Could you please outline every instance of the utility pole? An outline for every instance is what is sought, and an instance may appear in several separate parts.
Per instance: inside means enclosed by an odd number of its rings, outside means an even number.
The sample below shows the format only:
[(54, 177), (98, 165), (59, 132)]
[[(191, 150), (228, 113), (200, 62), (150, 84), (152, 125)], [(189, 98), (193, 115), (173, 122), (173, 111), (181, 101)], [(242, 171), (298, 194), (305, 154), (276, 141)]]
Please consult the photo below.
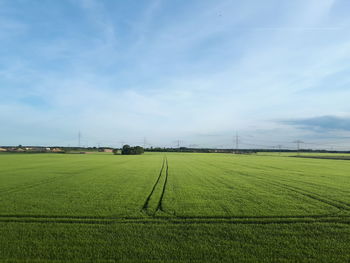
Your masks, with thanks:
[(299, 154), (300, 156), (300, 146), (303, 142), (304, 144), (304, 142), (300, 140), (297, 140), (293, 142), (296, 143), (297, 147), (298, 156)]
[(175, 144), (176, 145), (178, 149), (182, 146), (180, 145), (184, 143), (185, 142), (179, 139), (174, 141), (173, 140), (172, 145)]
[(81, 133), (79, 130), (78, 135), (78, 146), (80, 149), (81, 137)]
[(279, 150), (279, 155), (281, 155), (281, 151), (282, 145), (277, 145), (277, 146)]
[(180, 140), (177, 140), (177, 147), (180, 148)]
[(235, 151), (235, 136), (233, 133), (232, 141), (233, 145), (232, 143), (232, 152), (234, 155)]

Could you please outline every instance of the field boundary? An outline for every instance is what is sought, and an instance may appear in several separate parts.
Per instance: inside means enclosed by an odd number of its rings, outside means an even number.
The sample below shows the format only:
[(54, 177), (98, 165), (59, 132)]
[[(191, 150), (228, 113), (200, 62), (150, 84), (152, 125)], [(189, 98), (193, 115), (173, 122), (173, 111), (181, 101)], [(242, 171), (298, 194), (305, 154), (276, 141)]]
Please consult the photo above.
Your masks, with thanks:
[(318, 216), (320, 215), (300, 216), (277, 216), (245, 217), (241, 216), (233, 217), (207, 216), (199, 217), (194, 216), (184, 217), (179, 216), (177, 217), (166, 217), (162, 216), (149, 218), (145, 217), (83, 217), (45, 216), (31, 215), (33, 216), (0, 215), (0, 223), (53, 223), (76, 224), (124, 224), (128, 223), (137, 224), (210, 224), (226, 223), (233, 224), (285, 224), (308, 223), (337, 223), (350, 224), (350, 215), (337, 215), (339, 216), (330, 215)]

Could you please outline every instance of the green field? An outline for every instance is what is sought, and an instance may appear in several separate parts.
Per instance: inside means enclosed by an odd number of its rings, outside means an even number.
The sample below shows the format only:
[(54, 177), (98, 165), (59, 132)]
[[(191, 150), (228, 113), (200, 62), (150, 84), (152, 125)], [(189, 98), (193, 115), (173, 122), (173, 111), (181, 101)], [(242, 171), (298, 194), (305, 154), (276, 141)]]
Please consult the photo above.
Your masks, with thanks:
[(350, 157), (350, 154), (348, 153), (336, 153), (318, 152), (258, 152), (257, 155), (262, 156), (278, 156), (293, 157), (297, 156), (306, 157), (312, 156), (317, 157)]
[(138, 156), (95, 154), (0, 154), (0, 262), (201, 262), (350, 262), (350, 161), (294, 158), (285, 156), (216, 154), (164, 153), (146, 154)]

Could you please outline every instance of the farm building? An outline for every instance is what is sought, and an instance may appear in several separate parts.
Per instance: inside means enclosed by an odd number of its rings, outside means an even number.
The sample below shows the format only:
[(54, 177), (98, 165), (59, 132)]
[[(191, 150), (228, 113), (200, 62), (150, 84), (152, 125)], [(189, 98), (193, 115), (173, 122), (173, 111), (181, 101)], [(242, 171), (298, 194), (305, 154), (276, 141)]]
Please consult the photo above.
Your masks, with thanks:
[(51, 148), (51, 152), (62, 152), (64, 151), (60, 148)]

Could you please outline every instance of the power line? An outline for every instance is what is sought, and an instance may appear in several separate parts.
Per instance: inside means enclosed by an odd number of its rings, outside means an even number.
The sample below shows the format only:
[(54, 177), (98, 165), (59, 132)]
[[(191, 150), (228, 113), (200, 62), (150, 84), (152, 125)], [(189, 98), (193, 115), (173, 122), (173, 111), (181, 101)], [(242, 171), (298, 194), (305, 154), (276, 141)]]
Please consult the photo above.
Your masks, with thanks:
[(177, 139), (179, 140), (173, 141), (176, 143), (177, 147), (177, 148), (181, 148), (180, 147), (183, 142), (184, 141)]
[(78, 146), (80, 149), (81, 139), (81, 133), (79, 130), (78, 135)]
[(298, 155), (300, 154), (300, 146), (303, 142), (304, 144), (304, 142), (300, 140), (297, 140), (292, 143), (296, 143), (297, 147)]
[(239, 139), (238, 132), (236, 132), (235, 136), (234, 134), (232, 139), (233, 145), (233, 153), (237, 153), (239, 148)]
[(239, 139), (238, 132), (236, 132), (235, 140), (236, 148), (236, 154), (238, 152), (239, 146)]
[(295, 143), (297, 144), (297, 150), (299, 151), (300, 150), (300, 146), (303, 142), (304, 144), (304, 142), (300, 140), (297, 140), (292, 143)]

